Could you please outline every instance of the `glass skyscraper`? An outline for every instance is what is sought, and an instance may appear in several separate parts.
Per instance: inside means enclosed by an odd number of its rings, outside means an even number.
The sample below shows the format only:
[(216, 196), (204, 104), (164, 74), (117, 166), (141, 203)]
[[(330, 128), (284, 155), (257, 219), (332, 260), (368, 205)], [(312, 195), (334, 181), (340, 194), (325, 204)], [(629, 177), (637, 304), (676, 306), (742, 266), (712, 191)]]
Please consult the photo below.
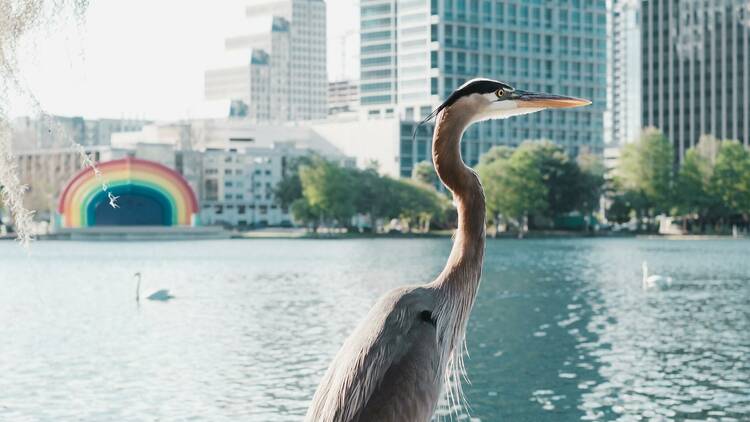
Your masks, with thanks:
[(642, 49), (643, 97), (642, 108), (643, 124), (660, 128), (673, 143), (677, 160), (681, 160), (687, 149), (696, 144), (702, 134), (710, 134), (720, 139), (736, 139), (750, 146), (750, 13), (750, 4), (745, 0), (642, 0)]
[[(471, 128), (464, 136), (463, 156), (470, 165), (476, 164), (481, 154), (498, 144), (515, 146), (527, 139), (548, 139), (561, 145), (574, 155), (584, 150), (600, 154), (603, 147), (603, 116), (606, 106), (607, 71), (606, 67), (607, 35), (606, 0), (361, 0), (361, 107), (370, 119), (397, 114), (407, 121), (423, 118), (457, 87), (474, 77), (487, 77), (501, 80), (521, 89), (548, 92), (586, 98), (594, 101), (591, 106), (574, 110), (549, 111), (501, 121), (484, 122)], [(422, 145), (423, 137), (413, 144), (410, 135), (402, 134), (401, 145), (402, 175), (406, 176), (414, 163), (429, 159), (429, 149)]]
[(327, 117), (326, 19), (326, 4), (321, 0), (251, 0), (245, 8), (248, 33), (225, 38), (225, 61), (218, 66), (205, 72), (205, 95), (207, 100), (230, 100), (247, 108), (246, 117), (257, 122), (282, 122), (319, 119)]

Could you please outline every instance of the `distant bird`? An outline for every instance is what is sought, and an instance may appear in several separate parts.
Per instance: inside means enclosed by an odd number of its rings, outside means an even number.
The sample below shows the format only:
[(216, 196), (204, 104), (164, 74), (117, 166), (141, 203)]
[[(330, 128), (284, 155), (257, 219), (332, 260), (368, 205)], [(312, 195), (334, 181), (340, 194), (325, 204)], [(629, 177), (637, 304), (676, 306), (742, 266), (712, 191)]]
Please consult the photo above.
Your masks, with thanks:
[(432, 148), (433, 161), (440, 180), (452, 193), (457, 207), (458, 221), (454, 244), (445, 267), (435, 280), (427, 284), (398, 288), (383, 296), (345, 342), (331, 364), (315, 394), (306, 416), (306, 422), (428, 422), (433, 415), (445, 383), (450, 402), (460, 406), (462, 393), (460, 379), (463, 372), (463, 353), (467, 320), (474, 303), (481, 274), (485, 242), (485, 197), (477, 174), (463, 163), (459, 146), (462, 133), (474, 122), (490, 119), (500, 119), (552, 108), (576, 107), (590, 104), (588, 100), (517, 90), (502, 82), (485, 79), (476, 79), (465, 83), (423, 121), (436, 117)]
[(673, 279), (670, 277), (666, 277), (659, 275), (648, 275), (648, 266), (646, 261), (642, 261), (642, 270), (643, 274), (642, 283), (642, 288), (645, 290), (649, 289), (656, 288), (662, 289), (671, 286)]
[[(146, 297), (146, 299), (154, 301), (168, 301), (176, 297), (171, 295), (168, 289), (162, 289), (152, 293), (152, 294)], [(137, 278), (136, 301), (140, 304), (140, 294), (141, 276), (141, 272), (137, 272), (133, 275)]]
[(109, 193), (108, 195), (109, 201), (109, 205), (113, 208), (120, 208), (118, 204), (116, 202), (119, 197)]

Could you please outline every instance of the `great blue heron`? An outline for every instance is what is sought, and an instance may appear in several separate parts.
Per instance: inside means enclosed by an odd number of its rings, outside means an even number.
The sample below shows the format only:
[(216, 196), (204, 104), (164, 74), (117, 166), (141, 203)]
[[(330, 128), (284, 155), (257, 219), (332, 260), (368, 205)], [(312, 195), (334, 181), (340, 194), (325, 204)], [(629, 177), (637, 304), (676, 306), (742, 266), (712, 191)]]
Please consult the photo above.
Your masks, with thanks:
[[(168, 289), (161, 289), (150, 294), (147, 298), (148, 300), (157, 301), (167, 301), (172, 299), (176, 296), (171, 295)], [(140, 294), (141, 276), (141, 272), (136, 272), (133, 276), (137, 278), (136, 301), (140, 304)]]
[(648, 266), (646, 261), (642, 261), (642, 271), (643, 275), (642, 282), (642, 287), (644, 290), (648, 289), (657, 288), (662, 289), (671, 286), (672, 282), (672, 278), (659, 275), (648, 275)]
[(457, 89), (426, 120), (436, 117), (432, 149), (433, 162), (440, 180), (452, 193), (457, 208), (458, 222), (454, 243), (445, 267), (435, 280), (427, 284), (397, 288), (380, 298), (365, 318), (345, 342), (332, 362), (315, 394), (306, 416), (307, 422), (426, 422), (432, 417), (445, 383), (449, 399), (460, 405), (461, 393), (460, 374), (463, 369), (463, 349), (465, 345), (465, 328), (479, 286), (485, 243), (485, 204), (484, 193), (477, 174), (462, 162), (459, 145), (464, 130), (474, 122), (526, 114), (549, 108), (575, 107), (590, 104), (588, 100), (517, 90), (504, 83), (486, 79), (473, 79)]

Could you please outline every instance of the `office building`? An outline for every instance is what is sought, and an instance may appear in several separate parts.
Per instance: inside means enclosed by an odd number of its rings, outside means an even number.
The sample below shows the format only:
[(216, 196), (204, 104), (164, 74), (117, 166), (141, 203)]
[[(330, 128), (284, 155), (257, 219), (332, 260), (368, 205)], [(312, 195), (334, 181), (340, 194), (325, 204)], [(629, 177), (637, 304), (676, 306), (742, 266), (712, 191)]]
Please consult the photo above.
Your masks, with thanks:
[(737, 139), (747, 146), (750, 141), (750, 31), (748, 24), (750, 6), (747, 1), (738, 0), (712, 1), (644, 0), (641, 5), (642, 49), (642, 117), (644, 126), (653, 126), (661, 129), (674, 145), (676, 161), (681, 160), (687, 149), (696, 144), (702, 134), (710, 134), (720, 139)]
[(109, 145), (111, 134), (115, 132), (124, 132), (137, 131), (150, 122), (145, 120), (135, 119), (87, 119), (77, 116), (72, 117), (51, 115), (38, 118), (26, 117), (15, 118), (12, 122), (12, 141), (14, 150), (67, 147), (73, 143), (88, 147)]
[(225, 54), (223, 60), (212, 69), (205, 72), (205, 96), (207, 100), (231, 100), (238, 106), (241, 102), (247, 108), (241, 116), (257, 122), (283, 122), (324, 118), (327, 114), (326, 29), (326, 4), (321, 0), (256, 0), (246, 7), (247, 26), (253, 31), (225, 39)]
[(329, 82), (328, 87), (328, 114), (331, 115), (348, 112), (353, 112), (359, 109), (359, 87), (357, 82), (346, 80)]
[(610, 14), (609, 27), (608, 94), (608, 111), (605, 121), (605, 143), (609, 146), (622, 145), (638, 138), (641, 130), (641, 87), (640, 8), (640, 0), (612, 0)]
[[(501, 121), (484, 122), (466, 131), (461, 154), (473, 166), (482, 154), (495, 145), (517, 145), (528, 139), (548, 139), (559, 144), (574, 155), (584, 150), (601, 154), (603, 147), (603, 118), (606, 107), (607, 75), (606, 59), (607, 45), (607, 6), (604, 0), (554, 2), (453, 0), (409, 1), (383, 0), (361, 0), (361, 53), (360, 90), (362, 113), (369, 119), (396, 117), (409, 121), (423, 118), (457, 87), (473, 77), (489, 77), (505, 81), (522, 89), (548, 92), (592, 99), (593, 105), (582, 109), (549, 111)], [(409, 174), (412, 165), (430, 157), (419, 153), (419, 146), (402, 137), (400, 150), (415, 152), (410, 165), (401, 165), (403, 175)]]

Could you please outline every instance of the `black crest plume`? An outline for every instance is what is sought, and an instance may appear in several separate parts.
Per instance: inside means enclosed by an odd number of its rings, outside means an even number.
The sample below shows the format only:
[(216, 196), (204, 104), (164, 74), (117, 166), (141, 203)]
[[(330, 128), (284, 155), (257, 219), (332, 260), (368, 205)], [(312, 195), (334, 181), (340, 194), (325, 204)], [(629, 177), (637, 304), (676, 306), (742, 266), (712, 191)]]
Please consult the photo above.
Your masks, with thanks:
[(412, 141), (415, 139), (417, 131), (420, 127), (436, 117), (439, 112), (455, 103), (459, 98), (475, 93), (484, 94), (493, 92), (500, 88), (507, 89), (512, 89), (509, 85), (495, 80), (479, 78), (481, 79), (473, 79), (467, 82), (454, 91), (450, 96), (427, 116), (414, 128), (413, 132)]

